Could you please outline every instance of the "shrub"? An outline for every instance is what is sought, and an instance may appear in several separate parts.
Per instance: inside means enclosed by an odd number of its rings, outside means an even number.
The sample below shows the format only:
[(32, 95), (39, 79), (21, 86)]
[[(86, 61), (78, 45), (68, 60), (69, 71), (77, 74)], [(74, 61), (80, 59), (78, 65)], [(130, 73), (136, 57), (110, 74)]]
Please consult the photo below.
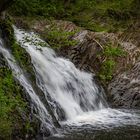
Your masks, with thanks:
[(46, 29), (44, 37), (51, 47), (59, 49), (59, 48), (64, 47), (74, 46), (77, 45), (78, 42), (76, 40), (72, 40), (71, 37), (78, 31), (68, 31), (70, 32), (63, 30), (65, 29), (59, 28), (58, 28), (55, 26), (50, 29)]
[(104, 50), (102, 54), (101, 54), (104, 59), (103, 63), (102, 64), (101, 71), (99, 73), (99, 77), (106, 83), (107, 83), (113, 78), (113, 74), (115, 73), (113, 73), (115, 69), (117, 64), (116, 59), (117, 61), (117, 58), (121, 57), (126, 56), (126, 52), (120, 48), (122, 47), (119, 46), (119, 44), (116, 46), (112, 47), (111, 44), (108, 44), (108, 45), (104, 47)]
[[(19, 115), (19, 108), (23, 111), (27, 110), (26, 109), (26, 105), (27, 105), (23, 100), (21, 96), (21, 88), (15, 83), (14, 78), (12, 75), (11, 71), (6, 68), (0, 68), (0, 102), (0, 138), (9, 138), (12, 133), (15, 123), (18, 123), (19, 120), (15, 120), (17, 119), (14, 117)], [(15, 113), (12, 115), (10, 114)]]

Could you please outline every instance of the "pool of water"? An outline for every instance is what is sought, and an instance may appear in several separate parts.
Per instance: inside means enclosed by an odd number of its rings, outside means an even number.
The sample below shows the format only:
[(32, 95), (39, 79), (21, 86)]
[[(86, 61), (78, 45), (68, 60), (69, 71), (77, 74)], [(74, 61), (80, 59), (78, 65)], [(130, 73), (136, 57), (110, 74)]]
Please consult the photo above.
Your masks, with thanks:
[(140, 140), (140, 110), (125, 110), (121, 109), (119, 110), (113, 109), (107, 108), (109, 109), (98, 110), (100, 111), (89, 112), (81, 116), (79, 116), (73, 119), (74, 120), (69, 120), (65, 122), (61, 122), (62, 126), (62, 129), (60, 129), (58, 134), (55, 135), (48, 138), (46, 139), (49, 140)]

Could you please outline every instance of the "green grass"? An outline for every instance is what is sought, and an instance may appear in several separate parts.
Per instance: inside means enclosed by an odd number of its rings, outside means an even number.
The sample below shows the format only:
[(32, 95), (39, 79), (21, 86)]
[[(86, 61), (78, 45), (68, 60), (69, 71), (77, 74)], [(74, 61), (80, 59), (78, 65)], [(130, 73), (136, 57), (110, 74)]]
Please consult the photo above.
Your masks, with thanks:
[[(117, 0), (119, 1), (114, 0), (110, 1), (109, 0), (106, 0), (102, 1), (91, 3), (87, 7), (86, 9), (81, 10), (75, 6), (75, 10), (73, 7), (69, 10), (73, 10), (74, 11), (72, 15), (73, 16), (68, 16), (68, 20), (70, 19), (77, 24), (90, 30), (99, 32), (103, 31), (105, 32), (109, 32), (123, 31), (127, 29), (132, 22), (133, 21), (134, 13), (132, 16), (132, 12), (134, 11), (131, 7), (133, 0)], [(84, 5), (85, 1), (82, 1), (84, 2), (80, 5)], [(82, 7), (80, 8), (82, 9)]]
[(52, 17), (56, 19), (60, 19), (73, 21), (74, 22), (80, 26), (84, 27), (90, 30), (99, 32), (103, 31), (110, 32), (118, 31), (127, 29), (130, 24), (133, 24), (133, 19), (137, 17), (139, 13), (140, 15), (139, 9), (140, 7), (139, 0), (105, 0), (101, 1), (95, 0), (94, 1), (88, 0), (79, 0), (71, 2), (68, 6), (64, 5), (64, 1), (62, 0), (55, 0), (57, 1), (49, 0), (29, 0), (31, 1), (25, 0), (17, 0), (17, 2), (10, 9), (10, 13), (15, 16), (37, 17), (51, 18)]
[(25, 16), (26, 18), (28, 17), (31, 19), (38, 18), (40, 17), (46, 19), (53, 19), (51, 18), (57, 19), (66, 20), (74, 22), (76, 25), (80, 26), (92, 31), (97, 32), (122, 32), (127, 31), (128, 28), (135, 24), (140, 16), (140, 4), (139, 0), (92, 0), (94, 1), (88, 0), (82, 0), (70, 1), (72, 2), (68, 5), (64, 5), (64, 0), (30, 0), (31, 1), (25, 0), (17, 0), (15, 4), (14, 5), (10, 7), (9, 12), (12, 16), (21, 17)]
[(113, 72), (115, 68), (116, 64), (114, 60), (110, 59), (109, 59), (105, 61), (102, 65), (101, 71), (102, 70), (99, 76), (101, 79), (102, 80), (105, 82), (107, 82), (111, 80), (113, 76)]
[[(0, 139), (11, 139), (12, 135), (14, 134), (15, 130), (18, 131), (19, 135), (24, 137), (26, 134), (35, 133), (36, 125), (34, 121), (30, 122), (29, 117), (30, 119), (30, 116), (28, 104), (26, 100), (24, 99), (23, 94), (23, 90), (19, 84), (15, 82), (15, 80), (10, 69), (9, 69), (5, 66), (1, 67), (0, 68), (0, 108)], [(23, 118), (24, 115), (24, 119)], [(23, 122), (24, 121), (24, 124)]]
[(56, 25), (52, 25), (52, 27), (47, 28), (45, 31), (45, 33), (43, 33), (42, 37), (46, 39), (49, 45), (53, 48), (58, 49), (62, 47), (67, 47), (74, 46), (78, 44), (78, 41), (74, 40), (71, 39), (72, 36), (76, 34), (75, 33), (79, 30), (71, 31), (66, 31), (62, 28), (61, 27), (57, 28)]
[(110, 80), (112, 80), (114, 73), (116, 67), (118, 62), (117, 61), (118, 58), (124, 57), (128, 54), (122, 49), (121, 48), (119, 44), (115, 46), (112, 46), (111, 44), (107, 44), (109, 45), (105, 46), (103, 51), (102, 54), (99, 54), (103, 56), (101, 57), (105, 59), (104, 60), (102, 64), (101, 68), (99, 72), (99, 76), (102, 81), (107, 84)]
[(17, 124), (19, 120), (16, 119), (17, 116), (19, 116), (19, 110), (24, 111), (26, 111), (26, 107), (27, 105), (26, 103), (21, 96), (22, 90), (21, 92), (21, 87), (15, 83), (15, 81), (12, 75), (11, 71), (6, 68), (2, 67), (4, 68), (0, 68), (0, 102), (0, 138), (9, 138), (11, 136), (13, 129), (14, 131), (15, 124)]
[(112, 58), (114, 57), (118, 57), (126, 55), (126, 54), (119, 46), (119, 45), (116, 47), (112, 47), (110, 43), (109, 45), (105, 46), (103, 54), (104, 56)]

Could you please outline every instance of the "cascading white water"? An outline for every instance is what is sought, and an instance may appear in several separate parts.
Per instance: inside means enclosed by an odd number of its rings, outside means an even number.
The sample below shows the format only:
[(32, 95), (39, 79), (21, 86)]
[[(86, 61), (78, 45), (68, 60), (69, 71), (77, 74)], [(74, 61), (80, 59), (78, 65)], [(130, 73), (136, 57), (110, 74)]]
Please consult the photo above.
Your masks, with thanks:
[[(140, 126), (140, 115), (135, 114), (135, 112), (131, 112), (123, 110), (124, 111), (107, 108), (107, 104), (103, 96), (103, 93), (99, 90), (97, 85), (94, 82), (91, 74), (84, 72), (78, 70), (70, 61), (63, 58), (57, 57), (54, 51), (48, 47), (48, 45), (43, 41), (34, 33), (28, 33), (18, 29), (14, 27), (15, 33), (17, 40), (21, 45), (27, 51), (31, 57), (34, 68), (36, 75), (37, 84), (43, 92), (48, 102), (51, 107), (56, 118), (60, 121), (66, 119), (67, 121), (60, 122), (64, 128), (68, 125), (69, 127), (73, 126), (77, 128), (80, 126), (85, 129), (88, 127), (87, 123), (94, 127), (105, 128), (110, 128), (116, 126), (132, 125), (136, 126)], [(19, 81), (22, 86), (26, 89), (27, 93), (30, 97), (34, 107), (37, 111), (37, 117), (41, 120), (42, 124), (48, 127), (52, 133), (55, 128), (52, 116), (51, 116), (40, 98), (32, 86), (29, 79), (25, 77), (23, 70), (17, 65), (16, 61), (9, 51), (4, 46), (0, 38), (0, 50), (7, 61), (12, 70), (14, 75)], [(47, 47), (42, 47), (44, 45)], [(58, 118), (62, 117), (62, 119)]]
[(44, 93), (46, 98), (49, 102), (55, 115), (58, 120), (61, 117), (57, 111), (58, 108), (60, 108), (60, 114), (64, 112), (65, 118), (68, 121), (62, 121), (65, 119), (62, 119), (61, 125), (72, 125), (77, 126), (85, 124), (90, 124), (93, 126), (104, 128), (107, 127), (129, 125), (140, 125), (139, 123), (140, 117), (134, 113), (130, 113), (127, 111), (122, 111), (109, 108), (104, 98), (103, 94), (93, 80), (92, 75), (88, 73), (78, 70), (70, 61), (63, 58), (57, 57), (54, 51), (42, 40), (38, 36), (32, 32), (28, 33), (18, 29), (14, 27), (17, 40), (24, 49), (28, 52), (31, 57), (32, 62), (36, 72), (37, 82), (38, 86), (41, 88)]
[(48, 130), (49, 128), (51, 133), (52, 131), (52, 134), (56, 131), (53, 122), (51, 115), (50, 115), (44, 105), (41, 101), (30, 83), (24, 75), (24, 73), (21, 68), (17, 65), (16, 61), (8, 49), (5, 48), (3, 42), (1, 38), (0, 39), (0, 51), (3, 55), (7, 61), (12, 71), (15, 78), (19, 80), (20, 84), (24, 87), (27, 93), (30, 98), (30, 101), (33, 108), (36, 112), (36, 117), (41, 121), (43, 126), (41, 127), (47, 126)]
[[(40, 87), (43, 91), (46, 97), (46, 100), (48, 100), (47, 97), (49, 95), (53, 101), (54, 101), (61, 107), (65, 114), (67, 120), (68, 119), (72, 119), (87, 112), (94, 110), (98, 110), (106, 107), (106, 102), (103, 97), (102, 93), (100, 93), (97, 86), (94, 82), (91, 74), (78, 70), (70, 61), (63, 58), (57, 57), (55, 53), (52, 49), (48, 48), (48, 45), (46, 44), (46, 47), (42, 47), (41, 45), (46, 43), (39, 38), (36, 34), (32, 33), (28, 33), (15, 28), (15, 33), (17, 40), (21, 45), (30, 55), (36, 72), (36, 76), (38, 79), (38, 83)], [(57, 118), (58, 117), (56, 112), (55, 114)]]

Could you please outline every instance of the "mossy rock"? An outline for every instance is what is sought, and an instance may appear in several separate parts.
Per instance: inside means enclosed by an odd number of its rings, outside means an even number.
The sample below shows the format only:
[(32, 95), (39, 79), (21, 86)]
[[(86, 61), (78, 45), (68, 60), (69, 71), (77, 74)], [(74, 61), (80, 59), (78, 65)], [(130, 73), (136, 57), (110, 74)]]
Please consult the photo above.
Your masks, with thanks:
[[(4, 58), (2, 54), (0, 54), (0, 97), (0, 139), (10, 139), (18, 134), (19, 138), (25, 138), (25, 135), (28, 134), (35, 135), (38, 125), (37, 120), (33, 117), (31, 120), (30, 115), (31, 115), (30, 112), (31, 111), (25, 95), (25, 91), (23, 89), (15, 79), (12, 74), (12, 72), (8, 67), (8, 65)], [(28, 128), (27, 126), (28, 123)]]

